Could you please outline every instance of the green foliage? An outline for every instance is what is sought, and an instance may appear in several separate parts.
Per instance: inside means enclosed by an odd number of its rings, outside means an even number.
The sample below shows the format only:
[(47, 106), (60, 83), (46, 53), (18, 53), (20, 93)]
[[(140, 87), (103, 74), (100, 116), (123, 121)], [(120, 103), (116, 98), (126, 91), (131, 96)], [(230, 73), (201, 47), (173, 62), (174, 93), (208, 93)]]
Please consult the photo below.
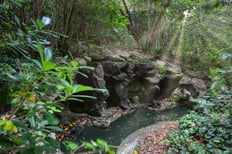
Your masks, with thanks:
[(156, 66), (160, 74), (166, 75), (165, 74), (167, 73), (167, 69), (166, 68), (164, 65), (158, 65)]
[[(73, 40), (82, 41), (88, 44), (107, 45), (112, 42), (119, 42), (125, 39), (127, 32), (126, 26), (128, 23), (128, 19), (119, 12), (123, 9), (118, 0), (84, 0), (86, 1), (66, 2), (70, 5), (73, 2), (74, 10), (75, 14), (71, 18), (73, 19), (70, 27), (70, 35)], [(56, 14), (60, 17), (63, 12), (51, 12)], [(60, 2), (59, 7), (63, 8), (63, 4)], [(65, 14), (64, 16), (62, 18), (65, 18)], [(60, 20), (61, 23), (63, 19)], [(65, 26), (67, 25), (62, 25)]]
[(215, 67), (213, 68), (231, 65), (231, 56), (230, 49), (231, 51), (231, 46), (229, 42), (231, 42), (231, 25), (230, 23), (231, 17), (227, 15), (230, 14), (232, 9), (231, 10), (232, 5), (220, 7), (215, 7), (206, 11), (200, 7), (192, 11), (192, 16), (188, 17), (186, 22), (184, 39), (182, 51), (183, 51), (183, 62), (182, 62), (185, 67), (189, 66), (188, 68), (197, 70), (201, 71), (202, 70), (207, 71), (209, 67)]
[(90, 142), (84, 142), (85, 147), (96, 153), (102, 154), (103, 153), (111, 154), (115, 154), (115, 151), (112, 149), (116, 148), (116, 147), (109, 145), (103, 140), (99, 139), (97, 139), (96, 142), (91, 140)]
[(231, 131), (232, 127), (232, 109), (231, 111), (232, 105), (232, 91), (226, 88), (219, 94), (221, 95), (216, 95), (212, 93), (206, 94), (203, 98), (199, 99), (198, 104), (195, 108), (195, 111), (193, 111), (189, 114), (183, 117), (179, 121), (179, 127), (172, 133), (171, 138), (166, 143), (170, 146), (169, 151), (170, 153), (174, 151), (184, 153), (218, 153), (216, 152), (223, 153), (231, 153), (232, 137)]
[[(32, 19), (32, 25), (24, 23), (18, 17), (12, 8), (16, 3), (20, 8), (20, 4), (25, 2), (23, 1), (12, 1), (1, 4), (0, 26), (1, 30), (0, 44), (0, 51), (1, 55), (0, 60), (0, 80), (1, 90), (7, 91), (4, 97), (10, 98), (0, 104), (11, 104), (11, 110), (6, 113), (1, 113), (0, 120), (0, 153), (34, 153), (38, 154), (46, 152), (49, 153), (56, 153), (60, 148), (60, 142), (55, 138), (54, 133), (58, 131), (62, 131), (62, 129), (58, 127), (59, 120), (54, 113), (62, 111), (63, 107), (61, 103), (68, 100), (83, 101), (82, 98), (95, 98), (95, 97), (83, 95), (78, 95), (79, 92), (95, 90), (106, 91), (101, 89), (96, 89), (92, 87), (77, 84), (74, 79), (74, 74), (78, 73), (80, 68), (93, 69), (92, 67), (83, 66), (79, 66), (77, 61), (68, 61), (63, 57), (61, 61), (55, 60), (53, 51), (46, 46), (50, 44), (45, 38), (44, 35), (48, 36), (50, 35), (57, 36), (60, 34), (45, 30), (47, 24), (37, 18), (36, 22)], [(76, 147), (74, 143), (67, 141), (66, 143), (73, 151)]]
[[(228, 154), (232, 152), (232, 135), (231, 131), (232, 127), (232, 91), (231, 87), (232, 83), (231, 76), (231, 63), (230, 65), (231, 58), (229, 53), (218, 51), (217, 52), (215, 48), (215, 52), (211, 52), (211, 59), (217, 59), (215, 62), (211, 63), (211, 68), (209, 68), (210, 75), (209, 76), (212, 82), (209, 90), (205, 94), (204, 96), (198, 99), (198, 104), (194, 107), (194, 111), (187, 115), (183, 117), (179, 120), (179, 126), (172, 134), (170, 138), (167, 142), (167, 144), (170, 148), (169, 149), (169, 153), (175, 152), (186, 153), (228, 153)], [(220, 60), (222, 58), (228, 61), (222, 62), (220, 66), (217, 64), (217, 60)]]

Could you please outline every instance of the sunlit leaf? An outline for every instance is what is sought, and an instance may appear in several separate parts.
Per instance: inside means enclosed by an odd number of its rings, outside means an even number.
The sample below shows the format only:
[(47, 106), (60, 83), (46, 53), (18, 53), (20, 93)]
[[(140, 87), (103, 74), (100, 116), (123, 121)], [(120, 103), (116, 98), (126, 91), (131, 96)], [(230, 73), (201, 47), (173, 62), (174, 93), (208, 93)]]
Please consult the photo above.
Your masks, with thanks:
[(40, 30), (41, 29), (46, 25), (41, 21), (41, 20), (37, 19), (36, 22)]
[(64, 141), (65, 145), (70, 149), (73, 151), (75, 151), (78, 147), (78, 145), (76, 143), (68, 141)]
[(0, 120), (0, 126), (2, 126), (6, 124), (6, 120)]
[(58, 75), (58, 78), (62, 79), (66, 79), (66, 75), (62, 72), (61, 71)]
[(73, 67), (77, 67), (78, 66), (78, 62), (74, 61), (71, 61), (71, 63)]
[(107, 144), (104, 140), (100, 139), (97, 139), (96, 141), (98, 146), (101, 148), (105, 147)]
[(10, 138), (11, 140), (17, 143), (22, 143), (22, 139), (21, 138), (14, 135), (11, 135)]
[(89, 86), (79, 85), (78, 84), (77, 88), (73, 89), (73, 92), (76, 93), (80, 92), (93, 90), (93, 88)]
[(16, 133), (18, 132), (18, 129), (15, 125), (12, 130), (15, 134)]
[(49, 61), (45, 61), (41, 64), (43, 64), (43, 69), (47, 71), (55, 68), (55, 64)]
[(85, 144), (86, 148), (87, 148), (91, 150), (95, 151), (95, 147), (90, 143), (86, 142)]
[(6, 121), (6, 122), (3, 128), (5, 130), (13, 130), (14, 126), (15, 126), (13, 122), (11, 121)]

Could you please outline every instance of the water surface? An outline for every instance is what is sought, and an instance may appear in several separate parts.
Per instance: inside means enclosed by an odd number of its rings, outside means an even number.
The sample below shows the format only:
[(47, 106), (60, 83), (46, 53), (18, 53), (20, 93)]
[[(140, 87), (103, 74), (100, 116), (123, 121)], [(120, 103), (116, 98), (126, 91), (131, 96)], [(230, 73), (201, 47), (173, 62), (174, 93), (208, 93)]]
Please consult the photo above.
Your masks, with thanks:
[(185, 107), (176, 107), (176, 108), (163, 112), (159, 112), (153, 111), (146, 109), (140, 109), (135, 112), (135, 113), (130, 115), (124, 116), (113, 122), (110, 127), (105, 129), (93, 127), (89, 127), (85, 129), (83, 133), (78, 139), (79, 140), (85, 140), (89, 141), (91, 140), (95, 140), (98, 138), (100, 138), (104, 140), (109, 144), (114, 145), (119, 145), (123, 139), (124, 139), (129, 135), (135, 131), (143, 127), (145, 127), (158, 122), (165, 121), (176, 120), (180, 117), (189, 112), (189, 110)]

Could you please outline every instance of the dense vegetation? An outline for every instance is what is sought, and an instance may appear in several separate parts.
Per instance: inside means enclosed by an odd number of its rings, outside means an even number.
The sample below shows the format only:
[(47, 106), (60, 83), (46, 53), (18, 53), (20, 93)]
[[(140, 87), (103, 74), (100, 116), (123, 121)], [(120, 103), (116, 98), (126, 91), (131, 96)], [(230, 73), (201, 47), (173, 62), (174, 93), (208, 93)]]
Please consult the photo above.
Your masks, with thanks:
[[(80, 69), (94, 69), (91, 67), (79, 66), (77, 62), (73, 60), (73, 56), (78, 56), (82, 46), (89, 46), (93, 44), (101, 46), (116, 46), (121, 45), (140, 48), (150, 54), (161, 57), (179, 64), (182, 69), (198, 71), (207, 75), (211, 81), (211, 87), (199, 101), (193, 112), (180, 119), (179, 127), (168, 142), (170, 152), (195, 153), (199, 152), (210, 153), (231, 153), (232, 139), (231, 131), (232, 127), (232, 91), (231, 87), (232, 81), (232, 56), (231, 52), (232, 32), (231, 2), (222, 0), (200, 0), (196, 1), (188, 0), (83, 0), (76, 1), (68, 0), (59, 0), (55, 1), (49, 0), (0, 0), (0, 104), (0, 153), (32, 153), (42, 153), (45, 148), (48, 153), (55, 153), (60, 147), (61, 143), (53, 137), (55, 131), (62, 131), (57, 126), (59, 122), (54, 113), (62, 111), (63, 107), (61, 102), (68, 100), (82, 101), (82, 97), (95, 98), (91, 96), (78, 95), (79, 92), (93, 90), (104, 90), (82, 85), (73, 80), (73, 73), (78, 73)], [(101, 150), (110, 153), (114, 153), (102, 139), (95, 142), (85, 143), (86, 147), (94, 151)], [(76, 144), (65, 140), (63, 144), (69, 152), (74, 152), (79, 148)]]

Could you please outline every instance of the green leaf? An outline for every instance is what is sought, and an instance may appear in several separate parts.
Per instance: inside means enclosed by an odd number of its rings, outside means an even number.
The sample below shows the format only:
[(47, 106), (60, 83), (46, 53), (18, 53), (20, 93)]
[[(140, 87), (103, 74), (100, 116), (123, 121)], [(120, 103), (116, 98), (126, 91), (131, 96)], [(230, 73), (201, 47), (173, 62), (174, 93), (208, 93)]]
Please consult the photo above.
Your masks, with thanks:
[(55, 68), (55, 64), (49, 61), (45, 61), (41, 64), (43, 64), (43, 69), (46, 71), (50, 70)]
[(100, 139), (95, 140), (97, 141), (98, 148), (99, 147), (101, 148), (106, 147), (107, 144), (104, 140)]
[(106, 149), (107, 154), (115, 154), (115, 152), (111, 149), (108, 147)]
[(97, 143), (95, 141), (91, 140), (90, 143), (95, 147), (97, 147)]
[(71, 71), (69, 70), (67, 70), (67, 74), (71, 85), (73, 85), (74, 81), (73, 83), (73, 76)]
[(97, 91), (104, 92), (108, 92), (108, 90), (106, 89), (96, 88), (92, 89)]
[(58, 140), (57, 142), (54, 138), (50, 137), (46, 137), (45, 140), (45, 141), (51, 145), (53, 147), (57, 149), (58, 147), (59, 149), (59, 145)]
[(66, 100), (74, 101), (83, 102), (85, 101), (80, 99), (74, 98), (67, 98)]
[(32, 59), (33, 62), (40, 68), (42, 68), (42, 66), (40, 62), (38, 60)]
[(3, 128), (5, 130), (12, 130), (14, 127), (15, 126), (13, 122), (11, 121), (6, 121), (6, 122)]
[(61, 79), (62, 82), (65, 86), (70, 87), (71, 86), (69, 82), (63, 79)]
[(72, 66), (75, 68), (78, 66), (78, 62), (74, 61), (71, 61)]
[(22, 139), (21, 138), (14, 135), (11, 135), (10, 137), (12, 140), (13, 141), (20, 144), (22, 143)]
[(88, 78), (88, 76), (81, 72), (79, 72), (77, 73), (83, 76), (83, 77)]
[(6, 75), (10, 78), (14, 80), (18, 80), (16, 79), (18, 78), (9, 73), (6, 73)]
[(44, 126), (48, 124), (48, 121), (46, 120), (44, 120), (40, 122), (40, 126)]
[(75, 151), (78, 147), (78, 145), (76, 143), (68, 141), (64, 141), (64, 145), (65, 144), (67, 148), (72, 149), (70, 150)]
[(73, 89), (73, 93), (76, 93), (80, 92), (93, 90), (93, 88), (89, 86), (79, 85), (75, 85), (77, 86), (73, 85), (75, 86)]
[(4, 126), (6, 124), (6, 120), (0, 120), (0, 126)]
[(89, 66), (81, 66), (78, 68), (83, 69), (87, 69), (94, 70), (96, 68)]
[(21, 138), (24, 144), (31, 146), (32, 146), (36, 144), (34, 136), (33, 137), (32, 133), (23, 133)]
[(86, 142), (87, 143), (84, 143), (86, 147), (87, 148), (91, 150), (95, 151), (95, 147), (90, 143)]
[(61, 71), (58, 75), (58, 78), (66, 80), (64, 79), (66, 79), (66, 75), (62, 72)]
[(7, 46), (6, 45), (6, 43), (0, 42), (0, 48)]
[(37, 43), (37, 47), (40, 57), (42, 65), (44, 61), (44, 56), (42, 44), (38, 41)]
[(59, 128), (61, 127), (53, 126), (46, 126), (45, 128), (57, 131), (62, 131), (64, 129)]
[(37, 121), (37, 120), (35, 116), (28, 118), (28, 122), (29, 121), (31, 126), (34, 127), (36, 127)]
[(54, 115), (48, 112), (46, 114), (46, 118), (48, 122), (48, 124), (55, 125), (57, 125), (59, 122), (58, 118)]
[[(34, 154), (43, 154), (45, 152), (45, 148), (47, 147), (43, 146), (36, 146), (34, 149)], [(31, 153), (31, 152), (30, 151), (30, 153)]]
[(40, 30), (41, 29), (46, 25), (41, 21), (41, 20), (37, 19), (36, 22)]
[(83, 95), (71, 95), (74, 97), (81, 98), (86, 98), (95, 99), (97, 98), (93, 96)]

